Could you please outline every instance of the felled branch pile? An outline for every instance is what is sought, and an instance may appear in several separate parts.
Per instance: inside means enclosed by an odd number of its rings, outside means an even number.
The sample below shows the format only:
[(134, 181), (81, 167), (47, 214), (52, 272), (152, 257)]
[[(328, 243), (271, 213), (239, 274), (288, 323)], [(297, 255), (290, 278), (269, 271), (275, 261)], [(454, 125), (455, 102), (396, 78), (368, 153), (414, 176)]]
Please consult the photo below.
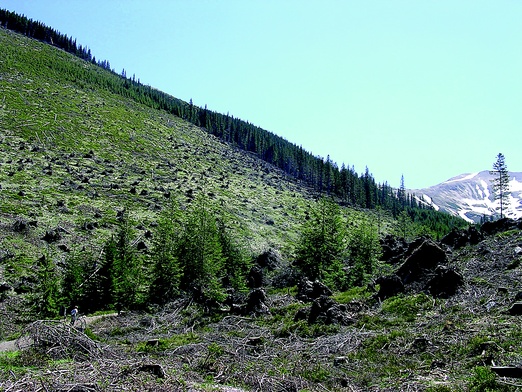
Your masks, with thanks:
[[(138, 392), (145, 391), (182, 392), (187, 390), (186, 385), (182, 384), (177, 378), (165, 378), (164, 370), (161, 365), (145, 361), (122, 357), (117, 359), (104, 358), (93, 361), (71, 362), (63, 363), (51, 369), (40, 370), (36, 372), (30, 371), (20, 375), (5, 372), (5, 379), (0, 375), (0, 391), (21, 392), (29, 391), (40, 392), (82, 392), (121, 391)], [(158, 379), (165, 380), (165, 382), (157, 383)]]
[(82, 360), (98, 358), (104, 354), (102, 347), (82, 332), (62, 321), (48, 320), (38, 320), (28, 325), (23, 331), (21, 336), (17, 341), (17, 346), (20, 350), (31, 348), (38, 350), (42, 350), (48, 355), (55, 359), (64, 358), (73, 358), (77, 360)]
[[(260, 327), (250, 317), (228, 316), (212, 326), (212, 333), (201, 335), (202, 341), (166, 350), (163, 354), (162, 359), (168, 358), (173, 361), (168, 365), (184, 364), (198, 373), (191, 373), (194, 378), (203, 373), (212, 376), (214, 381), (224, 385), (240, 382), (252, 390), (261, 391), (318, 390), (331, 390), (333, 384), (337, 389), (351, 382), (345, 379), (341, 369), (347, 366), (344, 355), (360, 345), (363, 340), (370, 335), (366, 330), (349, 331), (345, 329), (342, 334), (320, 336), (313, 339), (298, 336), (293, 334), (283, 337), (275, 336), (270, 328)], [(329, 367), (328, 376), (324, 376), (324, 385), (318, 388), (319, 382), (310, 381), (314, 376), (321, 377), (321, 369)], [(333, 361), (340, 361), (335, 366)]]

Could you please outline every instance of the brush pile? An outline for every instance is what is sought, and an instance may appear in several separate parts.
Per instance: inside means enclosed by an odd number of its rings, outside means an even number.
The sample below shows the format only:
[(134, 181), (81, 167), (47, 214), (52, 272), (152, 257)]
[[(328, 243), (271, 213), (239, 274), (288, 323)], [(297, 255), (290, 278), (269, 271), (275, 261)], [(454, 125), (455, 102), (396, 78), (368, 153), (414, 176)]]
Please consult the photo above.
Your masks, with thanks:
[(80, 361), (98, 358), (106, 354), (104, 349), (80, 330), (63, 321), (49, 320), (38, 320), (28, 325), (23, 331), (16, 344), (20, 350), (31, 349), (41, 352), (54, 359), (72, 358)]

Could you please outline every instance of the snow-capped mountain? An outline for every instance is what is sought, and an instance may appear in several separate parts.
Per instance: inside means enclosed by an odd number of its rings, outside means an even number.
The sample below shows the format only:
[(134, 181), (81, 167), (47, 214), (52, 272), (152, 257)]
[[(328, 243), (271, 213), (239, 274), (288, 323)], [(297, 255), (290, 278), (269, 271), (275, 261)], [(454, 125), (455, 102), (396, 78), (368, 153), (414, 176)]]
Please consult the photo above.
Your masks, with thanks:
[[(422, 196), (425, 202), (432, 205), (435, 209), (448, 212), (461, 217), (471, 223), (478, 223), (485, 216), (499, 215), (499, 200), (495, 200), (495, 196), (492, 187), (492, 182), (493, 176), (487, 171), (480, 171), (482, 172), (463, 174), (452, 178), (440, 184), (428, 188), (410, 191), (420, 200)], [(509, 172), (510, 180), (510, 202), (507, 208), (504, 212), (504, 216), (516, 219), (522, 217), (522, 172)]]

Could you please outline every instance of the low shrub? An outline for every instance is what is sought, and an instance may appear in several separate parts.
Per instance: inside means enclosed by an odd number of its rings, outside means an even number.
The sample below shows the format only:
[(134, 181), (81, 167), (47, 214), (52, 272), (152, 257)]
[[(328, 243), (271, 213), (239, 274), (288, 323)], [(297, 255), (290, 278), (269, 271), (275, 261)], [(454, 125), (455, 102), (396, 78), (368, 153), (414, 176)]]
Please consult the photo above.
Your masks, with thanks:
[(489, 368), (479, 366), (474, 368), (474, 372), (473, 376), (469, 379), (468, 392), (508, 392), (512, 390), (508, 385), (498, 383), (496, 378), (496, 374), (492, 372)]
[(430, 297), (424, 294), (415, 294), (417, 295), (405, 296), (398, 296), (386, 299), (382, 304), (382, 309), (383, 313), (393, 316), (406, 322), (411, 322), (415, 321), (417, 314), (421, 311), (432, 309), (435, 301)]

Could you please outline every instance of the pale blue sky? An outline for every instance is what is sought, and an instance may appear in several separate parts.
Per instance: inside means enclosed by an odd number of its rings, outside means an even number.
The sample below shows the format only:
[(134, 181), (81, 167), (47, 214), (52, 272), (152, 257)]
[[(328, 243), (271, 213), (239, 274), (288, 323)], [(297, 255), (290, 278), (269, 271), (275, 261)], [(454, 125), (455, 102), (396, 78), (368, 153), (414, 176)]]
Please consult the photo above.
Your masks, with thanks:
[(407, 188), (419, 188), (437, 184), (459, 174), (491, 169), (498, 152), (504, 153), (509, 171), (522, 171), (522, 1), (438, 0), (323, 0), (319, 1), (295, 0), (89, 0), (0, 0), (0, 6), (47, 24), (90, 48), (97, 59), (106, 59), (116, 71), (126, 70), (128, 76), (136, 75), (141, 81), (179, 98), (216, 111), (233, 115), (277, 134), (319, 156), (329, 156), (340, 166), (343, 162), (361, 173), (368, 167), (376, 180), (397, 187), (403, 174)]

